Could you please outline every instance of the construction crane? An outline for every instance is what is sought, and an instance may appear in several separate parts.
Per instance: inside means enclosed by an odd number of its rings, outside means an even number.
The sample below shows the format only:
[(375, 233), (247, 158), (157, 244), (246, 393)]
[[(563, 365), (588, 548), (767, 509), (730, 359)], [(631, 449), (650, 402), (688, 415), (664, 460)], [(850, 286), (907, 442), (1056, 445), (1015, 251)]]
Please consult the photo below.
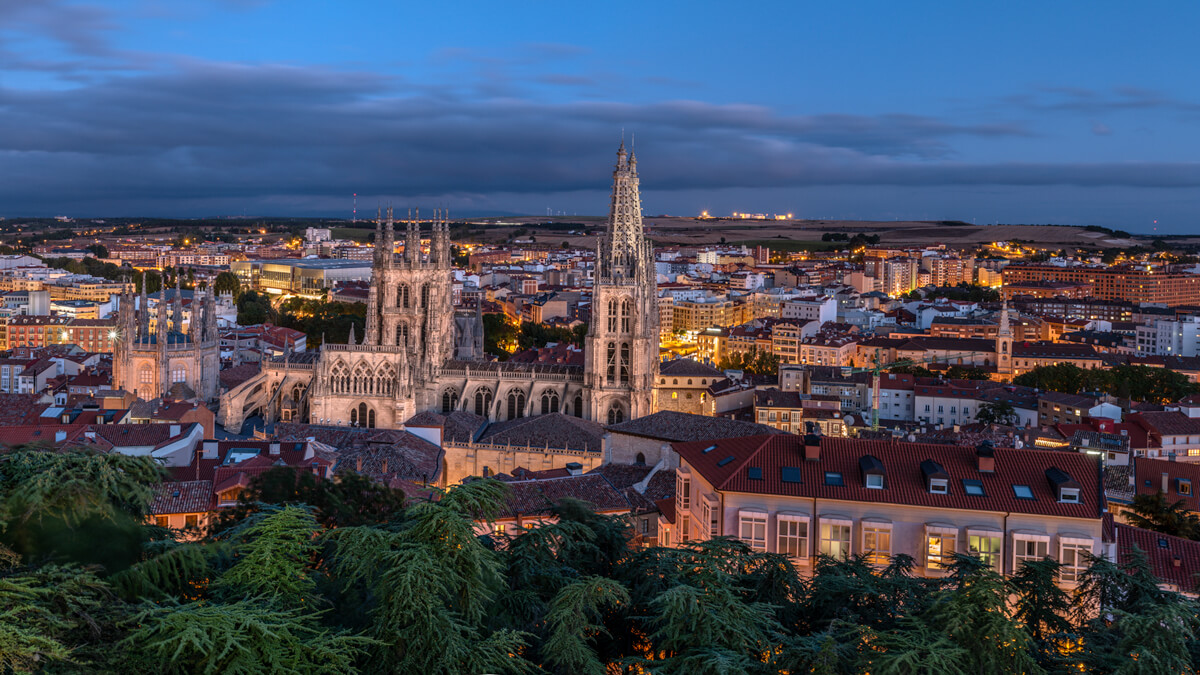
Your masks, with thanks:
[(881, 373), (897, 367), (923, 365), (949, 361), (984, 354), (984, 352), (976, 352), (960, 353), (950, 357), (931, 357), (919, 360), (911, 359), (902, 359), (888, 363), (881, 363), (881, 351), (878, 347), (875, 351), (874, 367), (842, 367), (841, 372), (844, 377), (857, 373), (872, 373), (871, 390), (871, 430), (878, 430), (879, 426), (878, 412), (880, 405), (880, 377)]

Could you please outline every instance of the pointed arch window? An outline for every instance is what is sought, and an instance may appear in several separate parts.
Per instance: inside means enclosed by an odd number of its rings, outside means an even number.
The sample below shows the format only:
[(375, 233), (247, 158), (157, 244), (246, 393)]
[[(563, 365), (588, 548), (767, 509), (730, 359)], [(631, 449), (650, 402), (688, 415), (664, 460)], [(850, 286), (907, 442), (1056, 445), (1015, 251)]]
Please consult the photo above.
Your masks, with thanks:
[(484, 417), (488, 417), (493, 399), (493, 393), (488, 387), (481, 387), (476, 390), (475, 399), (475, 414)]
[(621, 331), (628, 333), (631, 329), (631, 300), (627, 298), (622, 301), (620, 317)]
[(398, 306), (405, 309), (410, 308), (410, 290), (408, 285), (400, 285), (398, 289), (397, 298), (397, 302)]
[(371, 428), (376, 428), (376, 418), (375, 411), (364, 402), (351, 409), (350, 418), (351, 425), (360, 427)]
[(627, 342), (621, 344), (620, 363), (620, 382), (623, 384), (628, 384), (630, 380), (629, 364), (630, 360), (630, 344)]
[(609, 425), (620, 424), (625, 420), (625, 414), (623, 409), (620, 404), (614, 403), (609, 409), (607, 415), (607, 422)]
[(575, 398), (573, 409), (574, 416), (578, 418), (583, 418), (583, 398), (581, 394), (577, 394)]
[(442, 414), (448, 414), (455, 410), (457, 406), (459, 397), (458, 392), (453, 389), (448, 389), (443, 393), (442, 400)]
[(420, 299), (422, 308), (428, 308), (430, 305), (430, 287), (428, 283), (422, 285), (421, 292), (421, 297)]
[(559, 398), (557, 394), (553, 392), (544, 392), (541, 398), (541, 414), (545, 415), (546, 414), (559, 412)]
[(614, 298), (608, 301), (607, 306), (607, 319), (608, 331), (613, 332), (617, 331), (618, 309), (617, 300)]
[(606, 352), (606, 381), (610, 384), (615, 381), (617, 365), (617, 357), (616, 344), (613, 342), (608, 342)]
[(525, 397), (525, 393), (518, 391), (511, 391), (507, 397), (508, 411), (508, 419), (515, 419), (524, 417)]

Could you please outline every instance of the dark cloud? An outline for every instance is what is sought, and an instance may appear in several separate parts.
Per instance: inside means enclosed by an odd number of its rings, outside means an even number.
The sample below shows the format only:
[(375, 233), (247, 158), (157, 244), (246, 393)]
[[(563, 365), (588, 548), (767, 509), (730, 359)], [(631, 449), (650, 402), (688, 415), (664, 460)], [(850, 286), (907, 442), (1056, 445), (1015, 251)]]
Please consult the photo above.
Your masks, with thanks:
[(516, 95), (499, 82), (496, 97), (476, 99), (467, 85), (419, 86), (375, 73), (275, 65), (250, 65), (179, 60), (154, 73), (111, 75), (69, 90), (0, 90), (0, 173), (0, 201), (10, 213), (45, 213), (100, 204), (128, 213), (249, 204), (264, 212), (293, 213), (340, 195), (433, 195), (460, 203), (482, 203), (493, 194), (551, 194), (603, 188), (621, 128), (637, 135), (648, 182), (657, 190), (794, 187), (821, 185), (965, 185), (1200, 186), (1200, 164), (981, 164), (963, 160), (954, 149), (955, 139), (1000, 140), (1029, 137), (1031, 131), (1018, 124), (969, 124), (916, 115), (788, 115), (764, 106), (680, 100), (640, 104), (599, 101), (548, 102)]

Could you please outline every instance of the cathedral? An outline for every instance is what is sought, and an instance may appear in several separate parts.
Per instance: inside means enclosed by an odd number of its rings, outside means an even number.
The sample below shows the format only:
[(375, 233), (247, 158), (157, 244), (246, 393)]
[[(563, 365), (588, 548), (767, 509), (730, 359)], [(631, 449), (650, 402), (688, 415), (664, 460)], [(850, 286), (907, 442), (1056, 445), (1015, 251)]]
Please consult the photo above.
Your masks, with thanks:
[[(119, 298), (113, 354), (113, 389), (130, 391), (139, 398), (149, 400), (166, 395), (179, 400), (196, 399), (206, 402), (217, 399), (220, 364), (215, 295), (211, 292), (204, 292), (202, 301), (194, 296), (190, 324), (185, 332), (181, 292), (177, 282), (172, 302), (167, 302), (166, 288), (161, 293), (153, 323), (151, 319), (145, 285), (143, 285), (136, 312), (133, 293), (128, 291)], [(167, 311), (169, 303), (171, 307), (169, 318)]]
[(659, 344), (656, 275), (651, 243), (644, 237), (636, 159), (622, 144), (617, 154), (607, 228), (597, 244), (590, 327), (584, 347), (585, 365), (513, 363), (484, 360), (480, 314), (456, 316), (452, 303), (449, 223), (444, 213), (434, 216), (427, 254), (423, 250), (419, 220), (406, 220), (402, 253), (396, 254), (396, 227), (391, 211), (377, 219), (376, 246), (364, 337), (360, 345), (352, 334), (349, 344), (323, 344), (315, 358), (271, 360), (256, 377), (222, 396), (221, 421), (225, 427), (239, 426), (247, 413), (257, 408), (255, 396), (264, 397), (267, 419), (296, 419), (318, 424), (395, 428), (419, 412), (467, 410), (495, 422), (548, 413), (561, 413), (610, 424), (653, 413)]

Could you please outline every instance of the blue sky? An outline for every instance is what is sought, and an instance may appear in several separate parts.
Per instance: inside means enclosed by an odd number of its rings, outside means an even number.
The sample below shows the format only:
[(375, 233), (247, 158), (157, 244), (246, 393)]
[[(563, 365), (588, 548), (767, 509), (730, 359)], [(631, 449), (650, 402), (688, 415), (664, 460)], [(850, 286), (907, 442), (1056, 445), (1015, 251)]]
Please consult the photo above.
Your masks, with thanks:
[(452, 2), (425, 3), (315, 0), (114, 0), (103, 2), (0, 0), (0, 176), (0, 215), (348, 215), (352, 192), (368, 210), (381, 201), (470, 212), (603, 214), (615, 144), (636, 134), (647, 214), (778, 210), (815, 218), (960, 219), (979, 222), (1094, 223), (1147, 232), (1194, 233), (1200, 212), (1200, 49), (1193, 35), (1200, 9), (1195, 3), (982, 3)]

